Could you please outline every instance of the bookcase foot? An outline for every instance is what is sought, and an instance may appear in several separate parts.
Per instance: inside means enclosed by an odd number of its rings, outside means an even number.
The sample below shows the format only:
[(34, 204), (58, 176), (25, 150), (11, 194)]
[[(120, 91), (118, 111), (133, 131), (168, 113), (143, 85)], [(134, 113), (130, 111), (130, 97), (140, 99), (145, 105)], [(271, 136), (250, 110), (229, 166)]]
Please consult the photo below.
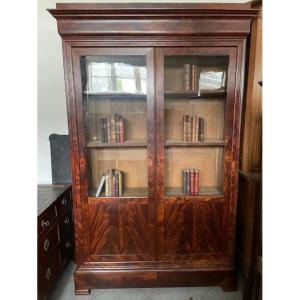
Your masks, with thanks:
[(224, 282), (220, 285), (224, 293), (225, 292), (232, 292), (237, 290), (237, 276), (235, 275), (233, 275), (228, 278), (227, 278), (225, 282)]

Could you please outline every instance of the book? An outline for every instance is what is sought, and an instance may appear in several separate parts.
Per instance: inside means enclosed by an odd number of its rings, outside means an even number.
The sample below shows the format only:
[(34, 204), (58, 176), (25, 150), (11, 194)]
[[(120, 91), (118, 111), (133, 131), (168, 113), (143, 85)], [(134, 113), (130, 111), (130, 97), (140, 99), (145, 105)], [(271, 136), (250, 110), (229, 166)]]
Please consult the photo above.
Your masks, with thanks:
[(109, 196), (109, 185), (108, 174), (106, 174), (105, 177), (105, 195), (106, 197)]
[(124, 143), (125, 141), (125, 127), (124, 120), (121, 116), (120, 119), (119, 123), (120, 139), (120, 143)]
[(96, 195), (94, 196), (99, 197), (100, 195), (102, 190), (105, 183), (105, 179), (106, 179), (104, 175), (103, 175), (100, 180), (99, 183), (98, 188), (96, 192)]
[(194, 195), (198, 195), (199, 193), (199, 170), (197, 169), (195, 169), (194, 182)]
[(191, 66), (190, 64), (184, 64), (183, 69), (183, 84), (184, 90), (190, 90), (190, 76), (191, 78), (190, 74)]
[(191, 68), (191, 90), (195, 91), (197, 89), (196, 85), (197, 87), (197, 80), (196, 75), (197, 71), (197, 67), (196, 65), (192, 65)]
[(190, 169), (190, 195), (194, 195), (194, 169)]
[(204, 141), (204, 118), (200, 117), (202, 118), (199, 118), (199, 141), (202, 142)]
[(195, 127), (194, 136), (195, 142), (199, 142), (200, 141), (199, 136), (199, 117), (195, 116), (194, 119), (195, 117)]
[(110, 120), (106, 118), (105, 117), (105, 121), (107, 125), (106, 128), (106, 143), (111, 143), (111, 129)]
[(183, 169), (183, 193), (186, 194), (187, 194), (187, 175), (186, 177), (187, 173), (187, 170), (185, 169)]

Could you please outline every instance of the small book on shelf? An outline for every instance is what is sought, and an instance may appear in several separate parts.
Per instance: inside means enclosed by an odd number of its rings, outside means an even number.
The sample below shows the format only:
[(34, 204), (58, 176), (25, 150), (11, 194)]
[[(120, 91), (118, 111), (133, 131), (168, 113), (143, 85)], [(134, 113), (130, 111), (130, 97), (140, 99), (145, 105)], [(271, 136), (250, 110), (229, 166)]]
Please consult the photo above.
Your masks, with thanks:
[(108, 117), (100, 119), (100, 125), (101, 133), (100, 131), (101, 141), (103, 143), (124, 143), (125, 141), (125, 121), (123, 117), (121, 115), (117, 114), (112, 114), (108, 116)]
[(204, 118), (202, 117), (188, 115), (184, 115), (183, 118), (183, 141), (186, 142), (203, 142), (204, 140)]
[(113, 169), (109, 169), (101, 178), (96, 192), (96, 197), (99, 197), (102, 191), (104, 185), (105, 187), (105, 196), (108, 197), (118, 197), (122, 195), (123, 191), (122, 186), (123, 188), (123, 181), (122, 183), (123, 178), (122, 173), (120, 170)]
[(197, 196), (199, 193), (199, 170), (197, 169), (183, 169), (183, 173), (182, 171), (183, 177), (183, 194), (189, 195), (193, 195)]

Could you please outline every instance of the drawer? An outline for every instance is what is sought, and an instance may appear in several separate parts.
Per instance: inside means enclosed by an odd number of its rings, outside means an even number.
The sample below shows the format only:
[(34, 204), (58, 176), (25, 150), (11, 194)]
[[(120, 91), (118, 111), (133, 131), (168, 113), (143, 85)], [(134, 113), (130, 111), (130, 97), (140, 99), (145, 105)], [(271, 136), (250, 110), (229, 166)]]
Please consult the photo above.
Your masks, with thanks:
[(60, 260), (59, 253), (59, 246), (57, 246), (54, 250), (49, 258), (42, 268), (39, 268), (38, 275), (38, 299), (40, 299), (45, 296), (56, 281), (59, 276), (61, 272)]
[(54, 204), (53, 204), (45, 210), (38, 218), (38, 235), (39, 235), (47, 231), (53, 226), (56, 221), (56, 208)]
[(50, 231), (40, 236), (38, 242), (38, 263), (40, 267), (58, 244), (58, 230), (57, 226), (54, 226)]
[(61, 255), (61, 261), (62, 267), (65, 267), (68, 262), (72, 257), (73, 259), (74, 244), (73, 227), (71, 226), (65, 233), (62, 238), (60, 245)]
[(60, 217), (59, 224), (59, 229), (60, 239), (63, 236), (67, 228), (73, 223), (72, 214), (72, 209), (70, 208), (64, 215)]
[(71, 189), (69, 189), (59, 197), (56, 202), (58, 216), (59, 215), (65, 214), (63, 213), (71, 206), (72, 202), (72, 196)]

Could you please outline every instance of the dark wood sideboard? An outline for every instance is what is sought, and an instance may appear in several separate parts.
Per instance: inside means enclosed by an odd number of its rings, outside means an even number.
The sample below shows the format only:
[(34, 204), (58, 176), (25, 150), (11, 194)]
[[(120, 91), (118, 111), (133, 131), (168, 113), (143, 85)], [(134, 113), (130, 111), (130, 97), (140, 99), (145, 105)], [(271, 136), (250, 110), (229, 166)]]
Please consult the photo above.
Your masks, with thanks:
[(74, 241), (72, 207), (72, 198), (71, 185), (39, 185), (38, 188), (38, 299), (47, 299), (49, 292), (70, 260), (73, 257)]

